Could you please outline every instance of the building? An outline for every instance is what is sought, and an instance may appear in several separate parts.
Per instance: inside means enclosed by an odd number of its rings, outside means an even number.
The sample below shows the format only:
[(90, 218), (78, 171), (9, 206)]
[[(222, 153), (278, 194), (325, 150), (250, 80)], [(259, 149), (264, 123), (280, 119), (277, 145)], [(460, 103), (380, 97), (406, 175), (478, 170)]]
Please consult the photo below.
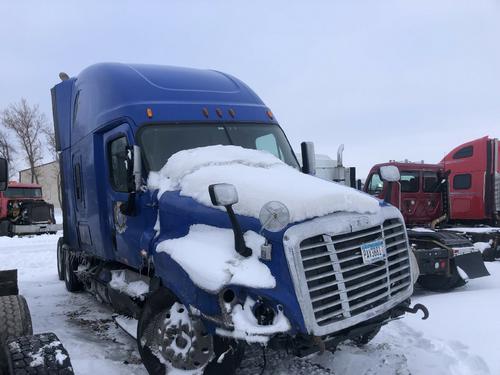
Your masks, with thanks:
[[(55, 209), (61, 207), (59, 190), (60, 192), (59, 162), (54, 161), (47, 163), (35, 167), (38, 177), (38, 181), (42, 188), (43, 196), (46, 201), (54, 205)], [(19, 171), (19, 182), (24, 183), (31, 183), (31, 171), (29, 168), (24, 170)]]

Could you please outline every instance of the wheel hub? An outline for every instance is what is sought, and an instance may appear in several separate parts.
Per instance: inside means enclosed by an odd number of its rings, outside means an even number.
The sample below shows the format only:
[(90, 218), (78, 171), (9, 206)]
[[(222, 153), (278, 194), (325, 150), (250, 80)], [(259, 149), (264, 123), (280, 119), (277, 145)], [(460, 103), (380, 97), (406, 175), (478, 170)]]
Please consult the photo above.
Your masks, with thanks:
[(195, 316), (191, 316), (185, 306), (179, 303), (174, 303), (170, 308), (159, 315), (157, 321), (157, 327), (155, 330), (155, 342), (157, 345), (158, 353), (175, 368), (183, 370), (194, 370), (202, 368), (213, 358), (213, 345), (212, 336), (208, 334), (201, 319)]

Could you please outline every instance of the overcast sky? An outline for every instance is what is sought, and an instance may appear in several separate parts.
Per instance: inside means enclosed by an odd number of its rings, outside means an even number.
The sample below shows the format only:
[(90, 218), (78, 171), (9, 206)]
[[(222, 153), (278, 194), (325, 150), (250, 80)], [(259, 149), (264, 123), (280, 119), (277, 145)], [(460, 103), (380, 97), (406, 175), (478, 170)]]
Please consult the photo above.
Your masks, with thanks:
[(0, 110), (23, 97), (36, 104), (51, 118), (50, 88), (57, 82), (60, 70), (74, 76), (91, 63), (107, 61), (163, 64), (215, 69), (235, 75), (250, 85), (273, 111), (296, 150), (302, 140), (315, 141), (317, 151), (334, 157), (339, 144), (345, 143), (344, 164), (358, 166), (358, 177), (364, 178), (372, 164), (393, 159), (422, 160), (436, 162), (455, 145), (485, 135), (500, 137), (500, 2), (491, 0), (345, 1), (92, 1), (44, 1), (0, 0)]

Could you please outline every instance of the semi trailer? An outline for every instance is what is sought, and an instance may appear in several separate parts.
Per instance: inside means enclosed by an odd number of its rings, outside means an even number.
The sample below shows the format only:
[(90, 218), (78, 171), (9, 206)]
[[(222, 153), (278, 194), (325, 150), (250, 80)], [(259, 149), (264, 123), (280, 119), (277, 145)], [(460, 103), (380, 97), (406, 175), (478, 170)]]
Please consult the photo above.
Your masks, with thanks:
[(86, 290), (138, 324), (133, 331), (144, 366), (151, 375), (187, 370), (208, 374), (232, 374), (241, 360), (246, 344), (268, 344), (301, 355), (334, 348), (339, 342), (350, 339), (363, 344), (376, 335), (381, 326), (407, 312), (428, 311), (420, 305), (410, 308), (410, 297), (418, 271), (409, 246), (403, 217), (398, 209), (358, 191), (310, 176), (314, 157), (310, 143), (302, 143), (302, 169), (273, 113), (246, 84), (234, 77), (217, 71), (158, 66), (105, 63), (88, 67), (76, 77), (60, 74), (62, 81), (52, 88), (54, 123), (62, 177), (64, 231), (57, 248), (59, 272), (70, 292)]
[[(16, 269), (2, 270), (2, 264), (0, 264), (0, 375), (45, 374), (70, 375), (73, 371), (68, 353), (54, 333), (33, 334), (32, 320), (26, 299), (19, 293), (17, 273)], [(8, 179), (8, 167), (5, 159), (0, 158), (0, 191), (5, 193), (9, 188), (7, 183)]]
[[(484, 137), (456, 147), (437, 164), (402, 162), (393, 161), (376, 165), (370, 170), (364, 189), (367, 193), (384, 199), (400, 209), (408, 227), (410, 242), (415, 245), (417, 258), (422, 275), (419, 279), (420, 284), (431, 289), (449, 289), (464, 284), (464, 274), (460, 275), (460, 270), (464, 271), (468, 278), (474, 278), (490, 275), (484, 266), (483, 260), (490, 260), (500, 257), (500, 229), (493, 226), (498, 224), (500, 209), (499, 201), (500, 193), (498, 152), (500, 143), (495, 139)], [(383, 170), (388, 168), (396, 170), (398, 177), (397, 181), (385, 181)]]

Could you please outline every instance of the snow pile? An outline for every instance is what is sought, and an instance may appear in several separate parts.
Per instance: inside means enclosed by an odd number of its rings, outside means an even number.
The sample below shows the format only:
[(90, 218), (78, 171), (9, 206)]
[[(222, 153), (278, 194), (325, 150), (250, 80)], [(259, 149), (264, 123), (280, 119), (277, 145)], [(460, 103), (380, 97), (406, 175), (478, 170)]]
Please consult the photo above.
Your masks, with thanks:
[(474, 247), (477, 251), (484, 252), (484, 250), (491, 248), (493, 240), (489, 242), (478, 242), (474, 243)]
[[(63, 346), (60, 341), (54, 341), (50, 343), (43, 346), (35, 353), (30, 353), (31, 358), (30, 367), (37, 367), (45, 365), (45, 358), (46, 352), (49, 352), (51, 348)], [(55, 349), (54, 354), (55, 352), (55, 359), (59, 365), (63, 365), (63, 362), (66, 360), (67, 356), (63, 353), (61, 349)], [(20, 349), (18, 345), (16, 349)], [(11, 348), (15, 348), (12, 345)]]
[(149, 292), (149, 285), (145, 282), (141, 280), (129, 282), (126, 279), (126, 274), (124, 270), (118, 270), (116, 271), (111, 271), (112, 274), (112, 278), (109, 284), (112, 288), (116, 290), (126, 294), (129, 296), (134, 298), (142, 296)]
[(232, 230), (198, 224), (190, 227), (189, 233), (184, 237), (162, 241), (157, 247), (156, 252), (166, 252), (185, 270), (193, 282), (201, 288), (210, 292), (216, 292), (220, 290), (226, 285), (230, 284), (237, 285), (242, 285), (255, 288), (274, 288), (277, 283), (266, 265), (259, 261), (260, 248), (259, 244), (264, 243), (264, 239), (256, 233), (250, 231), (245, 233), (245, 240), (247, 244), (253, 250), (251, 258), (244, 258), (237, 253), (234, 247), (234, 235)]
[(268, 342), (270, 336), (279, 333), (287, 332), (290, 328), (290, 323), (281, 310), (279, 310), (274, 318), (273, 323), (269, 325), (259, 325), (256, 318), (253, 313), (253, 306), (255, 305), (255, 301), (248, 296), (243, 306), (239, 304), (233, 307), (231, 314), (232, 320), (234, 327), (234, 331), (229, 331), (219, 328), (216, 329), (216, 333), (223, 336), (247, 341), (249, 343), (259, 343), (264, 344)]
[(431, 229), (423, 227), (412, 227), (407, 229), (415, 232), (424, 233), (434, 233), (435, 231)]
[(151, 172), (148, 181), (148, 187), (153, 190), (159, 189), (158, 197), (166, 191), (180, 190), (181, 195), (188, 196), (207, 206), (212, 206), (208, 191), (208, 185), (219, 183), (233, 184), (238, 191), (239, 201), (234, 207), (235, 212), (242, 215), (258, 218), (261, 207), (269, 201), (280, 201), (288, 207), (291, 217), (291, 221), (295, 222), (340, 211), (364, 213), (376, 213), (380, 210), (378, 201), (370, 196), (345, 186), (304, 174), (284, 163), (269, 153), (235, 146), (216, 145), (181, 151), (173, 155), (159, 172)]

